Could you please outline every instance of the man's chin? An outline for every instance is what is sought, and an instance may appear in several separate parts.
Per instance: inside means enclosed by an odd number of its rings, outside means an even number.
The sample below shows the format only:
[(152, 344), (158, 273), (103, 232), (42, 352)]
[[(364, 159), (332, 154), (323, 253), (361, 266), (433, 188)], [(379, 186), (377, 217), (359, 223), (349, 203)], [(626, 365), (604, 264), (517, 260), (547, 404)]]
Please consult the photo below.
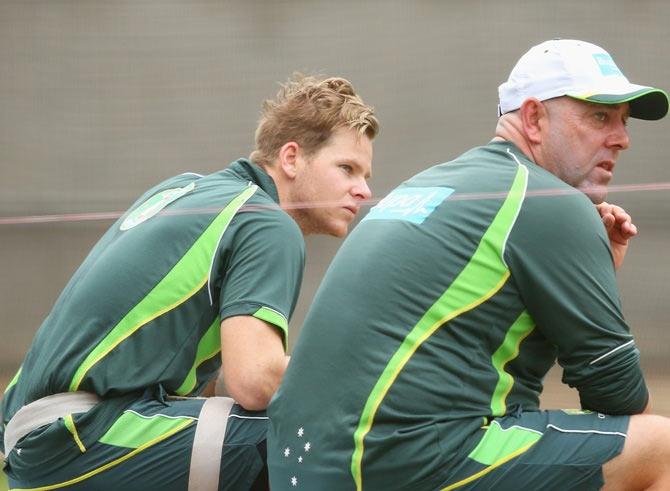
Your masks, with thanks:
[(602, 194), (586, 193), (591, 202), (595, 205), (597, 205), (603, 203), (606, 199), (607, 195), (606, 194)]
[(606, 200), (607, 196), (607, 188), (606, 184), (601, 186), (580, 186), (578, 189), (584, 193), (595, 205), (599, 204)]
[(348, 232), (348, 224), (344, 223), (340, 224), (332, 224), (334, 223), (324, 224), (323, 223), (317, 226), (312, 225), (309, 230), (303, 233), (306, 235), (326, 235), (341, 238), (346, 236)]
[(341, 238), (345, 237), (348, 233), (349, 223), (344, 221), (340, 222), (338, 222), (327, 224), (324, 228), (324, 233), (334, 237)]
[(334, 237), (341, 238), (345, 237), (347, 235), (348, 231), (348, 227), (349, 226), (345, 225), (344, 226), (337, 228), (333, 228), (330, 232), (329, 230), (328, 234)]

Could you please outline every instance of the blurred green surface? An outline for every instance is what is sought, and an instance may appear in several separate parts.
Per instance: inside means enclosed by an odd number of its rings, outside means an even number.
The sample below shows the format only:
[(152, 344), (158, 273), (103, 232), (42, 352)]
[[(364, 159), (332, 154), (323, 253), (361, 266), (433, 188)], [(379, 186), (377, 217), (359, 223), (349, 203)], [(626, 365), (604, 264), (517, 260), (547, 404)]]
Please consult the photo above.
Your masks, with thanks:
[(6, 491), (8, 490), (7, 481), (5, 474), (1, 471), (0, 472), (0, 491)]

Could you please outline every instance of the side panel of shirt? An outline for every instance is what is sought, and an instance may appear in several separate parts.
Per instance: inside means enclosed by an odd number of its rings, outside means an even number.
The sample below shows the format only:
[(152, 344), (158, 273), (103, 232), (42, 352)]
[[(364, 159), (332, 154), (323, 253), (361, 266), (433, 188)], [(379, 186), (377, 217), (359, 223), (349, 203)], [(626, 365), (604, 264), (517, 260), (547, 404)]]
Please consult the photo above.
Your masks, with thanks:
[(513, 279), (539, 332), (549, 343), (557, 348), (558, 360), (564, 369), (564, 381), (579, 390), (583, 406), (588, 409), (614, 414), (637, 412), (646, 406), (647, 392), (639, 365), (639, 355), (622, 313), (608, 238), (596, 209), (586, 196), (571, 188), (541, 168), (528, 163), (531, 170), (528, 195), (507, 244), (505, 257), (511, 269)]

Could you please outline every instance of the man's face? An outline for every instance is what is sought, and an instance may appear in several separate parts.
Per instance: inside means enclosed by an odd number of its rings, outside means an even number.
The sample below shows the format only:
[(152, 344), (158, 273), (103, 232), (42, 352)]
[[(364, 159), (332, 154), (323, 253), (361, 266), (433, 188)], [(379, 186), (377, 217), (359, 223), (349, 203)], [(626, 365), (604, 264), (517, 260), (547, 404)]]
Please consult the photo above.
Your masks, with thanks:
[(372, 196), (366, 181), (370, 177), (372, 157), (372, 143), (368, 137), (348, 128), (340, 128), (334, 132), (324, 146), (310, 157), (299, 151), (296, 177), (290, 192), (291, 209), (287, 210), (294, 217), (304, 234), (327, 234), (339, 237), (346, 235), (349, 225), (359, 211), (361, 201), (367, 200)]
[(626, 127), (629, 112), (628, 103), (612, 105), (590, 103), (566, 97), (562, 97), (544, 102), (548, 115), (548, 124), (545, 129), (542, 142), (542, 151), (544, 167), (567, 183), (583, 191), (596, 204), (605, 200), (607, 193), (606, 187), (610, 181), (619, 153), (629, 147), (629, 139)]

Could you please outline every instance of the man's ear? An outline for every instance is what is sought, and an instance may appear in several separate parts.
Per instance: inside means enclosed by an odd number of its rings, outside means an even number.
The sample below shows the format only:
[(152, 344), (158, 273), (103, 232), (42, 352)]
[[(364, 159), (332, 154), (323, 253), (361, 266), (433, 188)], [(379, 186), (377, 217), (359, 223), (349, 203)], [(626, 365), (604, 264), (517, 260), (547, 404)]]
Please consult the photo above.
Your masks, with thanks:
[(294, 179), (298, 172), (298, 158), (300, 151), (300, 146), (295, 142), (291, 141), (284, 144), (280, 149), (278, 155), (278, 163), (280, 168), (287, 178)]
[(542, 140), (542, 131), (543, 127), (546, 123), (547, 113), (546, 108), (542, 102), (535, 98), (528, 98), (521, 105), (519, 113), (522, 123), (522, 127), (528, 141), (534, 144), (540, 144)]

